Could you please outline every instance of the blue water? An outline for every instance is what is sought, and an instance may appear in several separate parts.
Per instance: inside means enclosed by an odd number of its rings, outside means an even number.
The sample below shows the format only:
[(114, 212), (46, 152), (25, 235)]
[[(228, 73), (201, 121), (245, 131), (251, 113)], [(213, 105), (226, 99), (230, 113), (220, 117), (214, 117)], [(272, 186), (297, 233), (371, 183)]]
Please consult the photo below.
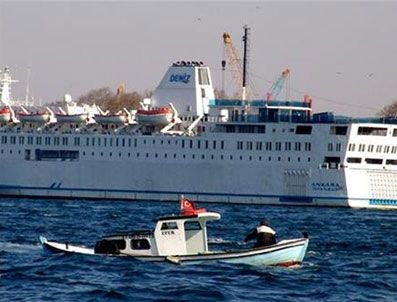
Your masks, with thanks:
[(34, 200), (0, 199), (0, 301), (111, 301), (192, 300), (297, 301), (315, 300), (338, 301), (397, 301), (397, 211), (376, 211), (335, 208), (279, 207), (211, 204), (205, 205), (208, 209), (221, 212), (223, 219), (209, 225), (209, 235), (213, 248), (232, 248), (240, 246), (245, 234), (264, 216), (278, 233), (278, 238), (298, 238), (303, 230), (309, 232), (311, 240), (303, 266), (296, 268), (253, 267), (241, 265), (214, 263), (199, 266), (175, 265), (164, 263), (148, 263), (128, 258), (54, 254), (44, 254), (37, 237), (44, 235), (50, 239), (92, 245), (99, 236), (115, 232), (154, 227), (154, 219), (158, 216), (175, 213), (178, 209), (178, 204), (153, 202)]

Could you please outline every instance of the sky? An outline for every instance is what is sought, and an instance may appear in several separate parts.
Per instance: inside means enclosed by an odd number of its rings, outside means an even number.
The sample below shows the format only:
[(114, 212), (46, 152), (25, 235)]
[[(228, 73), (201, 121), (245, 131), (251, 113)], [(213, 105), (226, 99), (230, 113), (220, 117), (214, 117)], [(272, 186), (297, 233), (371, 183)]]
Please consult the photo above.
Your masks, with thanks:
[[(12, 95), (20, 100), (25, 98), (28, 67), (30, 71), (30, 95), (36, 101), (49, 102), (61, 99), (66, 92), (76, 98), (90, 90), (108, 86), (115, 90), (118, 84), (125, 83), (127, 91), (142, 91), (155, 88), (171, 63), (181, 60), (203, 61), (210, 67), (214, 83), (217, 88), (222, 88), (221, 61), (224, 57), (222, 34), (229, 31), (235, 48), (242, 54), (243, 25), (250, 26), (249, 76), (259, 96), (263, 98), (284, 68), (291, 69), (290, 84), (290, 94), (293, 99), (303, 99), (304, 93), (312, 96), (315, 112), (332, 111), (338, 114), (357, 116), (373, 116), (384, 106), (397, 100), (397, 71), (396, 67), (397, 43), (397, 2), (323, 2), (273, 2), (261, 1), (221, 2), (160, 1), (156, 2), (112, 1), (90, 2), (70, 1), (21, 2), (0, 0), (0, 67), (10, 66), (13, 78), (20, 80), (12, 86)], [(225, 88), (231, 95), (236, 88), (227, 70), (225, 76)]]

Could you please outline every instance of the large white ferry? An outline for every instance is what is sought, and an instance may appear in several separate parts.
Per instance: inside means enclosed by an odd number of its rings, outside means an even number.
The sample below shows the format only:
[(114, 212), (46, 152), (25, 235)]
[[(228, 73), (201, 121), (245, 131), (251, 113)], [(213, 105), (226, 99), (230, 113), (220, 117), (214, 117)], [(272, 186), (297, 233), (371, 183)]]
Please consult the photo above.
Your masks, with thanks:
[[(12, 196), (146, 200), (177, 200), (181, 194), (202, 202), (214, 202), (259, 204), (393, 208), (397, 207), (397, 121), (390, 119), (356, 119), (336, 116), (331, 113), (312, 113), (311, 102), (256, 100), (251, 101), (215, 99), (209, 68), (200, 62), (183, 62), (172, 63), (150, 100), (152, 110), (167, 107), (170, 101), (172, 110), (157, 110), (151, 117), (161, 113), (172, 114), (166, 126), (160, 115), (161, 123), (151, 122), (105, 123), (87, 118), (58, 122), (54, 116), (50, 119), (19, 121), (12, 108), (9, 120), (1, 121), (0, 138), (0, 195)], [(6, 69), (0, 76), (2, 100), (7, 106), (11, 79)]]

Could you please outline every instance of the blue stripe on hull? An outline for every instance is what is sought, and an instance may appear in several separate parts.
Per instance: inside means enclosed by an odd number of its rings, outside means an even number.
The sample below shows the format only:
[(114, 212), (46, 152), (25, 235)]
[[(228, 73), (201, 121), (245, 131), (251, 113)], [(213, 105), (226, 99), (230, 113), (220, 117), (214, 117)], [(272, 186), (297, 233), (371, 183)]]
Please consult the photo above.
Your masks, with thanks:
[(312, 197), (302, 196), (283, 196), (279, 198), (280, 203), (281, 202), (298, 203), (313, 203), (313, 199)]

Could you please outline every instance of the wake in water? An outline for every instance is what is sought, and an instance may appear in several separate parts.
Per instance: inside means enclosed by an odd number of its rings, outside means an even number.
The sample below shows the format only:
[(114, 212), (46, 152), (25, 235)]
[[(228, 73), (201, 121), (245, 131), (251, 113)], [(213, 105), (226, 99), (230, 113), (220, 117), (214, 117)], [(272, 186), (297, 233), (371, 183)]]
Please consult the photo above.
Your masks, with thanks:
[(218, 238), (214, 237), (216, 238), (208, 238), (208, 243), (211, 244), (215, 244), (213, 245), (220, 244), (236, 244), (236, 242), (235, 241), (227, 240), (226, 240), (222, 238)]
[(224, 246), (230, 249), (231, 247), (240, 248), (243, 246), (250, 247), (248, 246), (250, 245), (243, 241), (240, 241), (226, 240), (222, 238), (218, 238), (217, 237), (213, 238), (209, 238), (208, 240), (208, 244), (212, 246), (217, 246), (219, 247)]
[(0, 242), (0, 252), (15, 253), (22, 254), (26, 253), (30, 253), (33, 251), (38, 251), (42, 249), (41, 245), (39, 243), (35, 244), (21, 244), (9, 242)]

